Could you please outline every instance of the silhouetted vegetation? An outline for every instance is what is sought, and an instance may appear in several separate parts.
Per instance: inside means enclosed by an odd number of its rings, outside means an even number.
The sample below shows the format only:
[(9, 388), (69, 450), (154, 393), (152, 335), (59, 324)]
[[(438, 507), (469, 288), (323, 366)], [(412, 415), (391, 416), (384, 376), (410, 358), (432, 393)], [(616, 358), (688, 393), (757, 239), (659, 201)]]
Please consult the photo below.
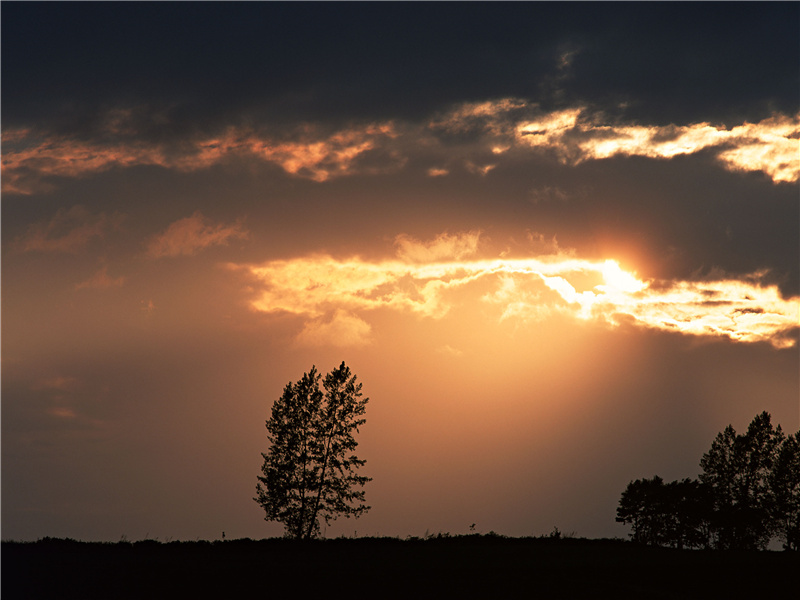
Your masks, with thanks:
[(367, 398), (361, 398), (361, 385), (343, 361), (340, 366), (325, 376), (323, 383), (324, 394), (319, 385), (321, 376), (314, 367), (295, 384), (287, 384), (281, 397), (273, 405), (270, 419), (266, 423), (270, 448), (263, 456), (262, 476), (258, 477), (256, 502), (265, 509), (265, 520), (282, 522), (286, 529), (286, 536), (297, 539), (312, 539), (320, 534), (320, 516), (328, 523), (340, 515), (357, 517), (370, 508), (364, 504), (364, 493), (361, 489), (371, 478), (356, 475), (356, 470), (366, 463), (353, 453), (358, 445), (353, 435), (364, 422)]
[(684, 550), (647, 546), (624, 540), (593, 540), (547, 535), (535, 538), (513, 538), (497, 535), (436, 535), (423, 539), (369, 538), (299, 541), (287, 539), (174, 542), (93, 543), (48, 539), (30, 543), (2, 543), (2, 600), (75, 599), (108, 599), (247, 598), (252, 597), (293, 598), (361, 596), (371, 598), (540, 598), (689, 599), (725, 598), (729, 600), (794, 596), (800, 564), (800, 554), (783, 552)]
[(660, 477), (632, 480), (622, 494), (617, 511), (617, 521), (631, 525), (633, 541), (653, 545), (680, 548), (706, 548), (752, 550), (766, 548), (773, 538), (781, 539), (784, 549), (799, 550), (800, 543), (800, 432), (785, 437), (780, 426), (772, 427), (770, 413), (764, 412), (755, 417), (744, 434), (737, 434), (731, 425), (717, 435), (710, 448), (700, 461), (701, 473), (698, 480), (687, 479), (665, 483)]

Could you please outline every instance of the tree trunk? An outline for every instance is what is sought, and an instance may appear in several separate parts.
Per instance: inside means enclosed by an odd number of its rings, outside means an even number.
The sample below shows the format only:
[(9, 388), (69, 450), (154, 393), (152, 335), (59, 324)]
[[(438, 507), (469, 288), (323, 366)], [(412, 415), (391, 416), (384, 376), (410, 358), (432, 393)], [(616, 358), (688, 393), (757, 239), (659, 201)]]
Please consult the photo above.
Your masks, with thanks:
[[(332, 430), (327, 437), (324, 455), (323, 456), (322, 467), (320, 472), (319, 485), (317, 496), (314, 502), (313, 510), (309, 522), (308, 531), (306, 535), (306, 539), (310, 539), (317, 516), (322, 493), (324, 488), (327, 465), (329, 459), (330, 447), (335, 431)], [(335, 425), (333, 425), (331, 429), (335, 429)]]

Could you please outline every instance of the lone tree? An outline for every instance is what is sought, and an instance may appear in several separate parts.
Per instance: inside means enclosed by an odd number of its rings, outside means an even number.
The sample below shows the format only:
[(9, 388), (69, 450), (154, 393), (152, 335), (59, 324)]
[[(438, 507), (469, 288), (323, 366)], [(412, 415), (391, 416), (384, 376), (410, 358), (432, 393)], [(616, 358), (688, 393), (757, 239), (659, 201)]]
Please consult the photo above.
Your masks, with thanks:
[(354, 435), (366, 421), (364, 416), (368, 398), (361, 398), (361, 385), (343, 361), (340, 366), (325, 376), (322, 391), (319, 384), (322, 378), (314, 366), (296, 384), (288, 383), (281, 396), (273, 405), (270, 419), (266, 423), (270, 448), (263, 456), (262, 476), (258, 476), (256, 501), (266, 512), (265, 520), (282, 522), (286, 529), (286, 536), (297, 539), (311, 539), (320, 535), (320, 517), (328, 524), (340, 515), (357, 517), (370, 508), (364, 504), (365, 491), (361, 489), (371, 478), (357, 475), (355, 471), (366, 463), (354, 454), (357, 444)]

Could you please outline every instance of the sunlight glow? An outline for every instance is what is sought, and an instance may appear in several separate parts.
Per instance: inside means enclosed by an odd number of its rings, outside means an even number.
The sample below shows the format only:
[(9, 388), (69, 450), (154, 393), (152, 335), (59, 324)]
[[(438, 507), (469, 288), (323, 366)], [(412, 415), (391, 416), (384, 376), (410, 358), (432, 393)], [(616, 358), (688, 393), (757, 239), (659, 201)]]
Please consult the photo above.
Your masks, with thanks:
[[(289, 312), (322, 324), (327, 314), (336, 327), (325, 325), (325, 334), (334, 329), (341, 340), (350, 337), (362, 344), (370, 329), (363, 317), (363, 311), (384, 310), (398, 311), (435, 319), (445, 318), (454, 307), (474, 303), (497, 308), (495, 323), (515, 318), (525, 322), (538, 321), (556, 312), (584, 320), (595, 320), (613, 327), (625, 321), (640, 326), (699, 336), (725, 337), (738, 342), (766, 341), (779, 348), (795, 346), (800, 302), (782, 298), (776, 286), (758, 285), (758, 273), (745, 280), (647, 282), (622, 269), (615, 260), (593, 261), (557, 255), (527, 258), (487, 260), (443, 257), (445, 245), (458, 251), (471, 246), (474, 234), (467, 234), (464, 240), (440, 237), (426, 248), (436, 256), (431, 262), (418, 262), (424, 252), (410, 250), (411, 240), (404, 238), (399, 259), (370, 262), (357, 257), (338, 259), (325, 255), (268, 262), (257, 265), (229, 265), (234, 269), (247, 271), (255, 281), (250, 306), (258, 312)], [(587, 277), (603, 281), (585, 290)], [(308, 344), (312, 329), (308, 325), (302, 334)]]
[(617, 262), (609, 259), (602, 265), (601, 270), (606, 285), (597, 286), (599, 290), (609, 293), (619, 292), (628, 293), (638, 292), (647, 287), (645, 283), (639, 280), (633, 275), (622, 270)]

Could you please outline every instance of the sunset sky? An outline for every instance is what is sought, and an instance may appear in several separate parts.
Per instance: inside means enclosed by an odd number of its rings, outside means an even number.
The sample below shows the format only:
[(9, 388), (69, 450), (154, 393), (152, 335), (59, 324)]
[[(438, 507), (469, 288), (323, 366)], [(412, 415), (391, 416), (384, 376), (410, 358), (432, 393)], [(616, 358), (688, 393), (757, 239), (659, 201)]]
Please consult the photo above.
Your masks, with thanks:
[(800, 429), (800, 3), (539, 4), (1, 3), (2, 18), (2, 538), (32, 540), (46, 536), (94, 540), (261, 538), (283, 533), (252, 499), (267, 443), (265, 421), (284, 386), (315, 366), (324, 374), (345, 360), (370, 399), (359, 445), (371, 511), (359, 520), (338, 520), (325, 535), (396, 536), (494, 531), (513, 536), (548, 534), (554, 527), (585, 537), (627, 536), (614, 517), (620, 494), (630, 480), (657, 474), (667, 480), (698, 476), (700, 458), (726, 424), (741, 432), (764, 409), (789, 433)]

